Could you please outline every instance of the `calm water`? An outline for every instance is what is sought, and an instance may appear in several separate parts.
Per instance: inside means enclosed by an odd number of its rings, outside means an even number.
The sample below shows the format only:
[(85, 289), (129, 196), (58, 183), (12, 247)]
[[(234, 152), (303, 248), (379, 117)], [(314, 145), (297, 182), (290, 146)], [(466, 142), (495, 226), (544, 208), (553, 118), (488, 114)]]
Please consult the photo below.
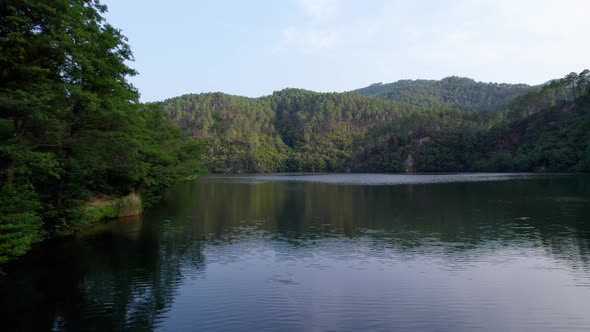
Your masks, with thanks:
[(142, 217), (99, 225), (75, 237), (45, 244), (19, 261), (4, 267), (4, 275), (0, 275), (0, 329), (5, 331), (36, 330), (98, 331), (119, 330), (195, 331), (200, 330), (282, 331), (319, 330), (495, 331), (590, 330), (590, 177), (579, 175), (509, 175), (491, 174), (436, 175), (289, 175), (210, 177), (177, 187), (162, 204)]

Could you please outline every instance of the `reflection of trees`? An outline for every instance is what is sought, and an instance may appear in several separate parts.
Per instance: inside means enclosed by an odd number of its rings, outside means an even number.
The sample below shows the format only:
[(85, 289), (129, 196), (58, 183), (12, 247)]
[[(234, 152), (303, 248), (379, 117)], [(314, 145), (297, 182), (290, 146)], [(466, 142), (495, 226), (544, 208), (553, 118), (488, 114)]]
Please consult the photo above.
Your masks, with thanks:
[[(48, 330), (52, 328), (76, 331), (91, 328), (97, 331), (130, 329), (135, 330), (151, 330), (160, 313), (166, 310), (172, 303), (177, 286), (181, 280), (183, 267), (190, 266), (191, 273), (197, 273), (204, 267), (204, 258), (201, 253), (201, 242), (196, 242), (189, 245), (179, 240), (181, 232), (173, 226), (166, 227), (161, 224), (153, 223), (146, 227), (141, 227), (141, 219), (112, 223), (112, 229), (86, 236), (83, 241), (70, 240), (59, 248), (51, 248), (53, 253), (59, 253), (60, 257), (47, 257), (40, 253), (33, 253), (27, 262), (23, 262), (18, 269), (10, 271), (6, 278), (20, 278), (29, 276), (28, 280), (3, 280), (6, 285), (19, 283), (22, 288), (10, 290), (0, 285), (5, 300), (13, 301), (23, 296), (22, 291), (30, 292), (21, 303), (1, 303), (3, 308), (15, 308), (14, 316), (8, 316), (7, 326), (14, 326), (24, 330)], [(32, 320), (26, 319), (32, 312), (45, 318)], [(21, 269), (29, 270), (44, 277), (34, 277)], [(44, 258), (56, 261), (48, 264), (40, 263)]]
[[(481, 183), (462, 183), (429, 185), (361, 186), (290, 182), (261, 182), (257, 184), (210, 179), (178, 187), (161, 207), (151, 211), (141, 219), (116, 222), (89, 232), (79, 239), (56, 241), (6, 268), (8, 274), (0, 278), (0, 305), (3, 309), (5, 326), (14, 326), (23, 330), (48, 330), (54, 327), (75, 331), (90, 327), (96, 330), (153, 329), (159, 319), (171, 306), (180, 283), (190, 274), (201, 273), (205, 267), (205, 246), (238, 242), (275, 241), (276, 245), (292, 248), (307, 247), (299, 252), (323, 251), (330, 256), (330, 244), (346, 245), (345, 250), (362, 255), (354, 245), (362, 246), (380, 255), (411, 259), (424, 255), (441, 257), (451, 268), (460, 268), (465, 261), (477, 261), (479, 255), (489, 255), (504, 248), (542, 248), (551, 256), (587, 274), (590, 269), (590, 225), (587, 221), (590, 214), (590, 182), (573, 177), (569, 179), (544, 179)], [(283, 259), (298, 257), (286, 253), (284, 247), (276, 250)], [(29, 320), (31, 313), (37, 318)]]
[(266, 182), (252, 183), (222, 179), (203, 179), (201, 183), (183, 186), (169, 199), (178, 219), (190, 220), (191, 237), (210, 238), (233, 232), (239, 237), (246, 226), (262, 230), (286, 240), (319, 238), (330, 236), (367, 237), (380, 240), (376, 245), (386, 244), (401, 249), (410, 249), (415, 253), (431, 250), (445, 250), (450, 258), (458, 251), (465, 252), (477, 248), (485, 248), (526, 245), (546, 248), (554, 257), (569, 261), (568, 257), (580, 257), (582, 262), (588, 260), (590, 223), (584, 222), (590, 214), (590, 183), (586, 177), (549, 177), (532, 180), (424, 185), (363, 186), (292, 182)]

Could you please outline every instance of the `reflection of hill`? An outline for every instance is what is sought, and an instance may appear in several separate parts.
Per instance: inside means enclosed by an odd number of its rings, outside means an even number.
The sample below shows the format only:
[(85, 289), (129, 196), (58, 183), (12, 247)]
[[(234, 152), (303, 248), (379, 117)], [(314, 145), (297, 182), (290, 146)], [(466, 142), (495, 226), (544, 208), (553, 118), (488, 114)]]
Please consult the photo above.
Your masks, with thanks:
[[(76, 238), (55, 242), (6, 267), (7, 276), (0, 276), (0, 305), (6, 318), (3, 324), (26, 330), (47, 330), (51, 329), (82, 330), (90, 325), (97, 330), (153, 330), (170, 309), (186, 279), (206, 271), (206, 263), (238, 261), (251, 250), (269, 250), (276, 261), (299, 260), (317, 255), (353, 263), (371, 260), (408, 261), (433, 260), (452, 270), (464, 269), (475, 262), (497, 258), (520, 257), (532, 251), (546, 253), (573, 271), (581, 271), (583, 284), (590, 273), (590, 179), (582, 176), (569, 177), (552, 177), (515, 181), (422, 185), (364, 186), (293, 182), (261, 182), (254, 184), (225, 179), (209, 178), (179, 186), (160, 207), (141, 218), (103, 225)], [(35, 313), (36, 320), (29, 319), (30, 313)]]
[[(584, 217), (590, 215), (590, 180), (583, 177), (547, 177), (532, 180), (424, 185), (364, 186), (290, 182), (262, 182), (255, 184), (215, 178), (203, 179), (199, 184), (187, 184), (179, 188), (170, 198), (169, 206), (178, 223), (186, 223), (184, 237), (189, 238), (219, 237), (230, 232), (242, 233), (247, 225), (285, 239), (318, 239), (324, 237), (341, 236), (354, 237), (363, 236), (385, 241), (400, 248), (441, 247), (454, 252), (479, 247), (516, 245), (543, 246), (559, 258), (587, 255), (590, 226)], [(560, 250), (566, 250), (565, 254), (559, 255)]]

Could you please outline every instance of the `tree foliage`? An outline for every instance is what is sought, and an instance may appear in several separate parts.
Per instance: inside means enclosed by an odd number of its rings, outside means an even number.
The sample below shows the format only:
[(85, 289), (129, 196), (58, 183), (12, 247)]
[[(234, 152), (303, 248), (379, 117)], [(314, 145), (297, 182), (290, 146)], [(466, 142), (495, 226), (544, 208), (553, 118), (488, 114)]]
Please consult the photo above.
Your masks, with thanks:
[(532, 87), (525, 84), (487, 83), (477, 82), (472, 79), (453, 76), (438, 80), (403, 80), (386, 84), (378, 83), (354, 91), (360, 94), (367, 96), (381, 97), (391, 100), (399, 101), (426, 108), (452, 108), (467, 111), (496, 110), (518, 96), (530, 91)]
[(103, 19), (106, 7), (93, 0), (61, 0), (49, 1), (31, 0), (27, 1), (5, 1), (0, 3), (0, 121), (0, 263), (27, 250), (31, 245), (47, 236), (66, 234), (83, 226), (84, 202), (96, 194), (123, 195), (133, 191), (141, 191), (151, 203), (161, 190), (184, 175), (195, 174), (200, 147), (199, 143), (186, 141), (174, 125), (166, 123), (162, 110), (140, 105), (137, 92), (126, 79), (136, 72), (125, 64), (132, 59), (132, 54), (124, 36)]
[(170, 118), (178, 124), (182, 130), (194, 137), (203, 140), (207, 145), (205, 150), (204, 163), (211, 172), (235, 172), (318, 171), (338, 170), (343, 168), (346, 161), (350, 159), (353, 140), (371, 128), (385, 121), (391, 121), (421, 108), (407, 104), (361, 96), (355, 93), (319, 93), (297, 89), (286, 89), (269, 96), (255, 99), (228, 95), (219, 93), (194, 95), (187, 95), (167, 100), (162, 103)]
[(587, 70), (579, 74), (569, 74), (562, 79), (554, 80), (549, 83), (515, 98), (507, 104), (493, 112), (430, 111), (413, 114), (402, 121), (384, 124), (356, 143), (351, 169), (361, 171), (420, 171), (550, 171), (555, 172), (588, 171), (588, 153), (590, 145), (590, 108)]
[[(396, 97), (389, 86), (388, 98), (363, 96), (357, 93), (319, 93), (297, 89), (286, 89), (262, 98), (249, 98), (217, 94), (186, 95), (162, 102), (171, 118), (185, 131), (207, 143), (206, 165), (212, 172), (339, 171), (363, 171), (418, 172), (441, 171), (561, 171), (586, 170), (588, 125), (585, 99), (589, 88), (588, 70), (578, 74), (571, 74), (538, 87), (520, 85), (476, 83), (472, 80), (453, 77), (438, 81), (401, 81), (394, 84)], [(381, 95), (385, 93), (382, 86), (373, 86), (371, 91), (363, 90), (366, 94)]]

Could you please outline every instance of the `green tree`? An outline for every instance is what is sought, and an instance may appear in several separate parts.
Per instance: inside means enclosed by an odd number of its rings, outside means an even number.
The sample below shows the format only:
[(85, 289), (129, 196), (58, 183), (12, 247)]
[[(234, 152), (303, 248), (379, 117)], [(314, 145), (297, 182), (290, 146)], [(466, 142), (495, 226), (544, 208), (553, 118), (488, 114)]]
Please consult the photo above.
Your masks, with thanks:
[(122, 33), (107, 23), (103, 16), (107, 8), (96, 0), (58, 0), (52, 1), (31, 0), (27, 1), (4, 1), (0, 3), (0, 119), (0, 241), (0, 261), (23, 253), (34, 243), (48, 236), (67, 234), (83, 226), (86, 219), (82, 217), (87, 199), (97, 194), (117, 196), (143, 190), (150, 201), (173, 182), (198, 172), (199, 143), (186, 141), (177, 128), (166, 123), (163, 112), (139, 106), (137, 91), (126, 79), (136, 72), (125, 64), (134, 58)]

